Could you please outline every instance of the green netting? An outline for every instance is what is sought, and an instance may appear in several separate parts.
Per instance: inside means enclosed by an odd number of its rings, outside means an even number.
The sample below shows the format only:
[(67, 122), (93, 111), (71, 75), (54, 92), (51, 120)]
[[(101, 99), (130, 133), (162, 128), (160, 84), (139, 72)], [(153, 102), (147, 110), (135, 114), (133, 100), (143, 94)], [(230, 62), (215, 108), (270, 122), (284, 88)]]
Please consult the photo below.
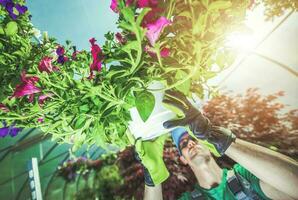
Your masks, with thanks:
[[(67, 183), (62, 178), (57, 176), (57, 167), (71, 156), (69, 149), (72, 146), (68, 144), (58, 144), (49, 138), (41, 134), (39, 130), (35, 129), (27, 129), (14, 138), (7, 137), (0, 140), (0, 163), (1, 161), (0, 170), (0, 199), (31, 199), (29, 186), (27, 169), (28, 163), (32, 157), (36, 157), (38, 159), (41, 188), (44, 199), (73, 199), (75, 192), (85, 186), (85, 180), (79, 175), (77, 182)], [(74, 152), (74, 156), (89, 155), (93, 160), (97, 158), (105, 151), (94, 145), (89, 148), (85, 146)]]

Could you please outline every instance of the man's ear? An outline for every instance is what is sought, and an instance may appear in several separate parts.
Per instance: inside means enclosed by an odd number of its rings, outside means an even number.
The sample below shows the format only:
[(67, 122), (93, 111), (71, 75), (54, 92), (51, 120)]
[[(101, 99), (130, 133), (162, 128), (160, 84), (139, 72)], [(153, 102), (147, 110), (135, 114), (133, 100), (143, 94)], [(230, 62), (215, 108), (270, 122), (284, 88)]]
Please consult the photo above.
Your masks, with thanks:
[(188, 164), (187, 160), (182, 156), (179, 157), (179, 158), (182, 163), (186, 165)]

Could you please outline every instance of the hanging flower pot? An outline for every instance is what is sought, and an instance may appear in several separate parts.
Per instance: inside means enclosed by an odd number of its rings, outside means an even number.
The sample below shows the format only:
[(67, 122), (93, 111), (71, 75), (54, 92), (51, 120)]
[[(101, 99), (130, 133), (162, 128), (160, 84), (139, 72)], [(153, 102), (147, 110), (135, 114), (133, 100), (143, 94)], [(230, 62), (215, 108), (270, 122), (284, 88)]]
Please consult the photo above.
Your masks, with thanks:
[(165, 107), (162, 102), (164, 94), (164, 93), (165, 92), (160, 89), (164, 88), (163, 84), (155, 81), (151, 83), (148, 89), (153, 94), (155, 103), (152, 111), (148, 119), (145, 122), (142, 118), (139, 111), (138, 111), (137, 107), (134, 107), (130, 109), (130, 114), (132, 119), (133, 120), (129, 122), (129, 129), (136, 139), (137, 138), (142, 138), (142, 140), (149, 140), (157, 137), (163, 134), (167, 133), (172, 129), (166, 129), (163, 127), (163, 123), (168, 120), (175, 118), (176, 114), (170, 110)]

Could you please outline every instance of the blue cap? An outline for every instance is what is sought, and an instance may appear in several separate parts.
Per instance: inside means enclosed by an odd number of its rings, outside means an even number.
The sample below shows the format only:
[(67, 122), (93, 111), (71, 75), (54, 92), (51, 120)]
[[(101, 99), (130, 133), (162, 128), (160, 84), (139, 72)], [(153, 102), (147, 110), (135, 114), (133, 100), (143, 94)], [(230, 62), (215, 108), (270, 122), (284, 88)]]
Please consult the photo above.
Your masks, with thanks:
[(171, 131), (172, 138), (178, 150), (180, 155), (182, 155), (182, 153), (179, 146), (180, 141), (182, 137), (186, 134), (188, 134), (188, 131), (184, 128), (180, 127), (178, 128), (177, 128)]

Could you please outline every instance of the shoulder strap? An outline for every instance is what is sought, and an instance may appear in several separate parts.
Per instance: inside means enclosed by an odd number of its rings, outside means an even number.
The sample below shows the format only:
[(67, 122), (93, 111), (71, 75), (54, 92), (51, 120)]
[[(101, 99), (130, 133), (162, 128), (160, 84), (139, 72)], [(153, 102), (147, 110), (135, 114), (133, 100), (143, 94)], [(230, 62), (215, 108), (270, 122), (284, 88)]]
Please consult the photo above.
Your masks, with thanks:
[(252, 188), (250, 183), (238, 173), (234, 171), (234, 175), (230, 177), (227, 181), (228, 186), (232, 193), (233, 193), (237, 200), (260, 200), (259, 196), (256, 193)]
[(194, 200), (206, 200), (206, 199), (201, 191), (200, 191), (196, 189), (195, 189), (189, 194), (191, 195), (191, 199)]

